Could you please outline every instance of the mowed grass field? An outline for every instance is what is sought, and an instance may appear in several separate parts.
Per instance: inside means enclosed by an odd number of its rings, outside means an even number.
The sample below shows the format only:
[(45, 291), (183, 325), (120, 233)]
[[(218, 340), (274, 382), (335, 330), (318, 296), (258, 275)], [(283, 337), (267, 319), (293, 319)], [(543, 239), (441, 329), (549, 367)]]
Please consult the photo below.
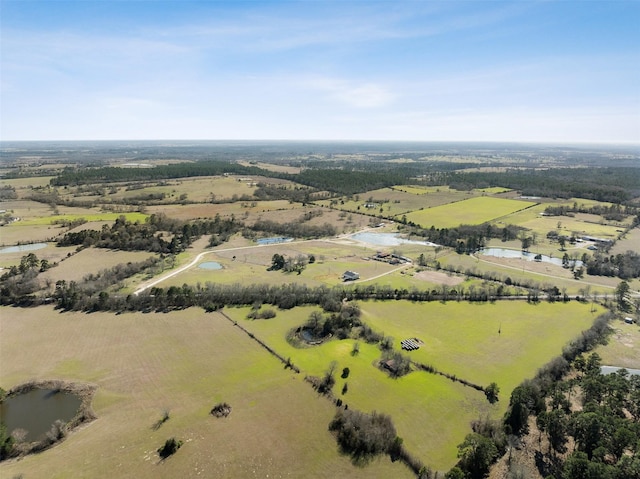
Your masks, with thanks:
[[(450, 381), (445, 378), (417, 371), (399, 379), (393, 379), (376, 367), (381, 351), (375, 346), (360, 342), (360, 354), (351, 356), (354, 340), (330, 341), (318, 346), (303, 348), (295, 348), (286, 341), (286, 335), (292, 329), (304, 323), (314, 307), (302, 307), (287, 311), (278, 311), (276, 318), (268, 320), (245, 320), (250, 308), (226, 308), (225, 313), (282, 355), (290, 358), (295, 365), (301, 368), (303, 374), (322, 376), (333, 360), (337, 363), (336, 383), (333, 392), (352, 408), (368, 412), (377, 411), (391, 415), (398, 432), (410, 452), (434, 469), (444, 471), (449, 469), (456, 463), (456, 446), (469, 431), (469, 422), (478, 417), (479, 412), (487, 413), (496, 408), (489, 405), (482, 393)], [(344, 367), (351, 369), (348, 378), (342, 380), (340, 376)], [(342, 396), (341, 391), (346, 382), (348, 386), (348, 392)]]
[[(86, 248), (61, 262), (56, 266), (40, 274), (38, 278), (42, 281), (50, 280), (53, 286), (57, 280), (75, 281), (79, 282), (86, 276), (90, 274), (95, 274), (103, 270), (112, 268), (117, 265), (122, 264), (141, 262), (156, 255), (153, 253), (142, 251), (116, 251), (93, 247)], [(33, 252), (38, 256), (38, 251)]]
[[(422, 208), (428, 208), (443, 205), (475, 196), (476, 193), (453, 190), (446, 186), (436, 187), (399, 186), (391, 188), (384, 188), (366, 192), (351, 198), (345, 197), (334, 200), (324, 200), (315, 202), (320, 205), (327, 206), (331, 205), (337, 209), (374, 215), (380, 214), (380, 207), (383, 211), (382, 214), (386, 216), (398, 215)], [(367, 208), (367, 203), (371, 203), (373, 207)]]
[(480, 224), (491, 221), (533, 206), (537, 203), (527, 201), (481, 196), (423, 210), (409, 212), (406, 216), (407, 220), (426, 228), (433, 226), (440, 228), (454, 227), (463, 224)]
[[(332, 360), (337, 362), (337, 381), (334, 392), (352, 407), (368, 411), (375, 410), (390, 414), (409, 450), (437, 470), (448, 470), (456, 462), (456, 447), (468, 432), (470, 421), (484, 415), (500, 417), (506, 409), (511, 391), (525, 378), (532, 377), (540, 366), (561, 353), (562, 347), (584, 330), (589, 328), (598, 312), (591, 312), (591, 306), (578, 303), (529, 305), (522, 302), (499, 302), (495, 304), (443, 303), (412, 303), (405, 301), (375, 302), (360, 302), (364, 321), (378, 331), (395, 338), (394, 347), (399, 351), (401, 339), (417, 337), (426, 342), (421, 349), (407, 354), (414, 360), (432, 365), (441, 370), (484, 386), (495, 380), (501, 388), (500, 402), (490, 406), (482, 393), (439, 376), (417, 371), (395, 381), (375, 366), (381, 354), (377, 347), (361, 343), (358, 356), (351, 355), (354, 340), (332, 340), (318, 346), (296, 348), (287, 342), (286, 337), (289, 331), (303, 324), (316, 308), (302, 307), (287, 311), (277, 311), (277, 317), (269, 320), (246, 320), (250, 308), (227, 308), (224, 312), (283, 356), (288, 357), (307, 374), (322, 375)], [(347, 379), (338, 378), (343, 367), (349, 367), (351, 372)], [(345, 381), (349, 388), (345, 395), (340, 394)]]
[[(611, 323), (612, 332), (608, 339), (607, 344), (598, 346), (596, 352), (601, 356), (603, 365), (623, 367), (633, 369), (640, 369), (640, 326), (637, 324), (626, 324), (621, 318)], [(635, 317), (632, 313), (631, 317)]]
[[(29, 380), (57, 378), (72, 381), (91, 382), (98, 386), (94, 402), (97, 420), (71, 434), (64, 442), (45, 452), (0, 465), (0, 477), (26, 477), (68, 478), (79, 477), (147, 478), (202, 477), (229, 478), (302, 477), (407, 478), (414, 477), (407, 468), (384, 457), (364, 467), (357, 467), (338, 452), (336, 444), (327, 427), (336, 410), (327, 399), (318, 396), (303, 379), (303, 375), (294, 374), (221, 315), (193, 308), (179, 312), (164, 314), (61, 313), (47, 307), (28, 309), (0, 308), (0, 385), (5, 389)], [(182, 448), (168, 460), (160, 462), (156, 450), (172, 435), (184, 441)], [(220, 401), (227, 401), (233, 408), (228, 419), (216, 419), (209, 415), (210, 409)], [(157, 430), (152, 427), (162, 416), (164, 410), (169, 410), (171, 418)]]

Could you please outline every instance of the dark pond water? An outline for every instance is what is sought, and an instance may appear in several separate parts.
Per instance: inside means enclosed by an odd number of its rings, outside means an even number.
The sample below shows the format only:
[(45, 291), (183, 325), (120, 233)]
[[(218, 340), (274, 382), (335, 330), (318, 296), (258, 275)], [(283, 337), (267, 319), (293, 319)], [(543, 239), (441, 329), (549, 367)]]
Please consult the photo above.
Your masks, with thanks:
[(316, 337), (315, 337), (310, 329), (305, 328), (301, 330), (301, 335), (305, 341), (310, 342), (318, 341), (320, 339)]
[(74, 417), (81, 404), (81, 399), (76, 395), (66, 392), (48, 389), (34, 389), (29, 392), (8, 398), (0, 405), (0, 420), (7, 425), (7, 430), (12, 431), (19, 428), (27, 431), (26, 442), (36, 441), (51, 429), (52, 424), (57, 420), (67, 422)]

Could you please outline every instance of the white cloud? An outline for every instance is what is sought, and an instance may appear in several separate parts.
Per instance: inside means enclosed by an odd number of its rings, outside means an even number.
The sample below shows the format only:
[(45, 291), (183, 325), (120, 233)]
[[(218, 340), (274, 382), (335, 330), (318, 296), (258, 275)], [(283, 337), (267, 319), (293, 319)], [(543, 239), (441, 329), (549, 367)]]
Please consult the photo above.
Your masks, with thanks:
[(396, 97), (394, 93), (384, 86), (370, 82), (359, 83), (359, 82), (333, 78), (327, 78), (318, 77), (308, 80), (303, 80), (302, 85), (312, 89), (326, 93), (328, 97), (345, 105), (357, 108), (378, 108), (391, 104)]

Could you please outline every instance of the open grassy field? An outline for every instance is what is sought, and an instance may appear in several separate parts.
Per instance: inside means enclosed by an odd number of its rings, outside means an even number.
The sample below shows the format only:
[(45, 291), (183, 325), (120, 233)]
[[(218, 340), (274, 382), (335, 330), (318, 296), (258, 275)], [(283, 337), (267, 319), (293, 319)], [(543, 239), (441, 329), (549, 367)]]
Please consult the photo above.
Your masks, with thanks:
[(49, 176), (44, 176), (42, 177), (16, 178), (10, 179), (3, 179), (0, 183), (0, 185), (6, 185), (14, 187), (18, 196), (18, 199), (23, 199), (25, 195), (29, 194), (34, 187), (44, 187), (50, 184), (50, 180), (55, 177)]
[[(528, 209), (514, 214), (503, 220), (503, 222), (521, 226), (537, 234), (539, 238), (544, 239), (549, 231), (556, 231), (561, 234), (567, 236), (577, 235), (578, 236), (586, 235), (609, 239), (613, 239), (617, 237), (622, 226), (617, 224), (611, 224), (605, 221), (602, 217), (590, 214), (578, 213), (573, 217), (563, 216), (543, 216), (541, 214), (548, 205), (541, 204)], [(557, 227), (560, 222), (560, 228)]]
[(406, 215), (408, 220), (427, 228), (433, 225), (438, 228), (453, 227), (462, 224), (480, 224), (491, 221), (535, 205), (533, 202), (482, 196), (423, 210), (414, 211)]
[(380, 214), (380, 208), (382, 208), (382, 214), (386, 216), (394, 216), (399, 215), (423, 208), (430, 208), (469, 198), (477, 195), (472, 192), (463, 192), (451, 189), (445, 186), (437, 187), (401, 186), (369, 191), (350, 198), (345, 197), (334, 200), (323, 200), (315, 203), (330, 206), (342, 210), (376, 215)]
[[(327, 426), (335, 411), (330, 402), (316, 394), (300, 375), (284, 370), (280, 363), (219, 314), (207, 314), (197, 308), (166, 314), (95, 314), (63, 313), (44, 307), (35, 309), (0, 308), (0, 385), (6, 389), (30, 379), (58, 378), (72, 381), (91, 382), (98, 386), (93, 407), (99, 419), (70, 435), (64, 442), (45, 452), (0, 465), (0, 477), (47, 477), (54, 478), (110, 476), (114, 478), (201, 477), (231, 478), (298, 477), (325, 478), (329, 470), (334, 477), (375, 478), (413, 478), (405, 466), (382, 458), (364, 467), (353, 466), (348, 457), (340, 455)], [(172, 435), (184, 441), (183, 447), (170, 459), (160, 462), (156, 450)], [(214, 419), (208, 411), (220, 401), (227, 401), (234, 408), (227, 419)], [(152, 427), (162, 416), (164, 410), (170, 410), (170, 419), (157, 430)]]
[(149, 214), (156, 213), (164, 213), (169, 217), (184, 220), (200, 218), (213, 218), (218, 214), (222, 217), (228, 217), (233, 215), (241, 219), (246, 215), (264, 213), (268, 211), (285, 211), (293, 209), (299, 209), (299, 206), (292, 205), (286, 200), (269, 201), (255, 202), (243, 202), (215, 204), (208, 203), (179, 205), (156, 205), (145, 208)]
[(47, 243), (46, 247), (37, 250), (16, 252), (12, 253), (0, 253), (0, 268), (8, 268), (14, 265), (19, 267), (22, 257), (31, 253), (35, 254), (39, 260), (46, 259), (51, 264), (62, 261), (75, 252), (76, 247), (57, 247), (52, 243)]
[(526, 261), (516, 258), (501, 258), (484, 255), (471, 256), (467, 255), (459, 255), (453, 252), (439, 255), (438, 260), (444, 266), (458, 268), (463, 272), (469, 269), (473, 272), (479, 273), (490, 272), (500, 275), (505, 279), (509, 277), (520, 282), (529, 280), (537, 283), (543, 288), (556, 286), (560, 289), (566, 288), (567, 294), (572, 295), (579, 294), (581, 289), (590, 288), (591, 293), (611, 293), (620, 281), (618, 278), (586, 275), (580, 280), (575, 280), (570, 270), (549, 263)]
[(77, 212), (65, 214), (61, 214), (42, 217), (27, 218), (8, 226), (25, 226), (49, 224), (55, 224), (64, 221), (72, 221), (82, 219), (89, 221), (108, 221), (113, 222), (121, 216), (125, 217), (127, 221), (143, 223), (149, 215), (137, 212), (120, 213), (106, 212), (99, 212), (91, 210), (83, 212)]
[[(478, 411), (487, 412), (493, 408), (486, 401), (483, 394), (441, 377), (418, 371), (399, 379), (393, 379), (375, 366), (381, 354), (377, 347), (361, 343), (358, 356), (351, 356), (354, 340), (330, 341), (318, 346), (300, 349), (292, 347), (285, 339), (289, 330), (304, 323), (313, 308), (303, 307), (288, 311), (278, 311), (277, 317), (270, 320), (244, 320), (249, 308), (231, 308), (224, 311), (231, 317), (285, 357), (289, 357), (306, 374), (322, 376), (333, 360), (337, 362), (336, 384), (333, 391), (350, 406), (365, 411), (376, 411), (390, 414), (408, 449), (427, 464), (438, 470), (448, 470), (455, 462), (456, 446), (468, 431), (469, 422), (477, 417)], [(350, 369), (349, 377), (345, 379), (339, 378), (344, 366)], [(348, 389), (346, 394), (340, 395), (346, 381)]]
[[(43, 281), (49, 280), (53, 285), (57, 280), (75, 281), (79, 281), (84, 277), (90, 274), (95, 274), (102, 270), (111, 268), (119, 264), (125, 264), (129, 262), (140, 262), (146, 260), (147, 258), (155, 256), (153, 253), (141, 251), (116, 251), (92, 247), (83, 250), (64, 260), (55, 267), (48, 270), (37, 277)], [(37, 250), (34, 254), (38, 255)]]
[(621, 318), (611, 323), (612, 332), (609, 337), (606, 345), (597, 346), (596, 352), (601, 356), (603, 365), (608, 365), (636, 369), (640, 369), (640, 327), (636, 324), (626, 324)]
[(590, 312), (590, 306), (577, 303), (528, 305), (524, 303), (501, 302), (494, 304), (443, 303), (377, 302), (360, 302), (364, 320), (375, 329), (395, 338), (394, 347), (400, 350), (400, 340), (417, 336), (426, 343), (420, 350), (409, 353), (412, 359), (433, 365), (443, 371), (482, 385), (496, 381), (501, 389), (501, 402), (490, 406), (482, 393), (439, 376), (416, 371), (398, 380), (392, 380), (375, 366), (381, 354), (377, 348), (366, 344), (360, 344), (360, 354), (351, 356), (354, 340), (332, 340), (318, 346), (295, 348), (285, 339), (290, 330), (303, 324), (315, 307), (302, 307), (287, 311), (278, 311), (276, 318), (268, 320), (245, 320), (250, 308), (228, 308), (224, 312), (284, 356), (289, 358), (307, 374), (322, 375), (332, 360), (336, 361), (338, 374), (345, 366), (351, 371), (347, 380), (338, 378), (334, 391), (340, 392), (346, 381), (349, 391), (340, 397), (351, 406), (364, 410), (375, 410), (390, 413), (408, 448), (436, 469), (446, 470), (455, 463), (455, 448), (469, 430), (469, 421), (487, 413), (498, 418), (505, 410), (511, 390), (525, 378), (533, 376), (540, 366), (561, 352), (563, 346), (580, 332), (590, 326), (597, 312)]
[[(414, 360), (435, 366), (439, 370), (453, 374), (477, 384), (486, 385), (493, 381), (497, 382), (503, 392), (504, 398), (508, 398), (511, 390), (525, 378), (532, 377), (540, 366), (562, 352), (562, 347), (581, 331), (589, 328), (596, 316), (605, 310), (599, 308), (592, 313), (592, 305), (575, 302), (565, 303), (541, 303), (534, 305), (523, 302), (502, 301), (494, 304), (476, 304), (449, 302), (445, 304), (438, 302), (424, 304), (384, 302), (366, 303), (362, 305), (364, 319), (375, 329), (395, 338), (395, 346), (399, 349), (401, 340), (410, 337), (417, 337), (424, 341), (425, 346), (409, 354)], [(506, 402), (502, 402), (501, 408), (506, 408)]]

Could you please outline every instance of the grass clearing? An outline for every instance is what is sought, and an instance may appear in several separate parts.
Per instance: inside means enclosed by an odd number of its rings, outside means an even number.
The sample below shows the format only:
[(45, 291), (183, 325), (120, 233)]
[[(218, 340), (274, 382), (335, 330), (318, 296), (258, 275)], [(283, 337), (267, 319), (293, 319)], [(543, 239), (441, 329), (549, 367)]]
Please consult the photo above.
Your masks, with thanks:
[[(406, 301), (360, 302), (364, 320), (375, 329), (395, 338), (395, 348), (400, 350), (400, 340), (417, 336), (426, 343), (422, 348), (409, 354), (412, 359), (432, 365), (441, 370), (484, 386), (495, 380), (501, 388), (500, 402), (490, 406), (482, 393), (439, 376), (417, 371), (395, 381), (375, 366), (381, 354), (378, 348), (361, 342), (358, 356), (351, 356), (354, 340), (332, 340), (318, 346), (297, 348), (287, 342), (286, 337), (289, 331), (303, 324), (315, 307), (301, 307), (277, 312), (277, 317), (267, 320), (247, 320), (248, 307), (224, 309), (226, 313), (284, 357), (289, 357), (304, 373), (321, 376), (333, 360), (337, 362), (335, 393), (351, 406), (366, 411), (376, 410), (390, 414), (409, 450), (437, 469), (446, 470), (455, 463), (456, 445), (463, 440), (471, 420), (487, 414), (498, 418), (505, 411), (511, 390), (524, 379), (533, 376), (539, 367), (562, 351), (562, 347), (581, 331), (589, 328), (598, 312), (591, 312), (591, 306), (579, 303), (530, 305), (520, 302), (500, 302), (493, 304), (445, 303), (411, 303)], [(339, 378), (343, 367), (349, 367), (351, 372), (347, 380)], [(348, 393), (341, 397), (340, 392), (346, 381), (348, 385)]]
[(425, 188), (403, 186), (369, 191), (352, 197), (345, 197), (334, 200), (323, 200), (315, 203), (346, 211), (357, 212), (373, 215), (395, 216), (423, 208), (430, 208), (469, 198), (475, 194), (468, 192), (463, 192), (450, 189), (446, 186)]
[(20, 222), (22, 226), (41, 225), (51, 225), (63, 221), (73, 221), (83, 219), (89, 222), (100, 221), (108, 221), (115, 222), (119, 217), (124, 216), (127, 221), (144, 223), (148, 215), (139, 212), (119, 213), (104, 213), (89, 211), (91, 212), (81, 213), (75, 212), (75, 213), (55, 215), (43, 217), (39, 217), (22, 220)]
[(611, 323), (612, 332), (606, 345), (597, 346), (596, 352), (601, 356), (603, 365), (608, 365), (636, 369), (640, 369), (640, 327), (636, 324), (626, 324), (621, 318)]
[[(374, 410), (391, 415), (398, 431), (409, 451), (434, 468), (442, 471), (447, 470), (455, 463), (456, 446), (468, 431), (469, 422), (477, 416), (479, 410), (486, 412), (494, 408), (487, 403), (482, 393), (440, 377), (421, 372), (415, 372), (405, 377), (395, 380), (376, 367), (381, 351), (375, 346), (360, 342), (360, 353), (356, 356), (351, 356), (354, 340), (330, 341), (321, 345), (302, 349), (291, 346), (286, 340), (287, 332), (305, 322), (313, 307), (302, 307), (287, 311), (277, 311), (277, 317), (269, 320), (245, 320), (250, 308), (229, 308), (224, 311), (235, 320), (285, 357), (290, 357), (293, 363), (302, 369), (302, 373), (320, 376), (325, 372), (332, 360), (337, 361), (335, 394), (352, 407), (369, 412)], [(345, 366), (351, 370), (348, 379), (340, 379), (340, 373)], [(348, 392), (344, 395), (340, 394), (345, 381), (348, 385)]]
[(479, 224), (498, 219), (524, 209), (532, 207), (535, 203), (527, 201), (480, 196), (449, 204), (412, 212), (406, 215), (408, 220), (424, 227), (434, 226), (440, 228), (457, 226), (461, 224)]
[(533, 376), (539, 367), (562, 352), (562, 347), (584, 330), (588, 329), (597, 315), (604, 310), (597, 306), (597, 312), (591, 312), (592, 305), (575, 302), (565, 303), (550, 303), (542, 302), (534, 305), (518, 301), (501, 301), (493, 304), (476, 304), (452, 302), (445, 303), (371, 302), (362, 304), (363, 318), (375, 329), (395, 338), (395, 346), (399, 349), (401, 340), (410, 337), (417, 337), (426, 343), (419, 350), (411, 352), (410, 356), (417, 361), (432, 365), (441, 371), (456, 375), (477, 384), (487, 385), (494, 380), (501, 387), (501, 409), (506, 408), (510, 391), (524, 379)]
[[(283, 369), (281, 364), (220, 315), (192, 309), (166, 314), (59, 313), (49, 307), (33, 309), (0, 308), (0, 358), (1, 362), (0, 385), (5, 388), (30, 379), (60, 378), (72, 381), (89, 381), (98, 385), (94, 403), (97, 420), (69, 436), (64, 442), (45, 452), (0, 465), (0, 475), (10, 477), (22, 474), (26, 477), (100, 477), (108, 470), (111, 477), (221, 477), (325, 477), (329, 470), (337, 477), (413, 478), (406, 466), (383, 457), (362, 468), (353, 466), (348, 458), (339, 454), (334, 439), (326, 428), (335, 410), (328, 400), (317, 396), (301, 377)], [(183, 447), (167, 461), (159, 462), (156, 450), (171, 435), (184, 441)], [(234, 407), (229, 418), (215, 419), (208, 414), (211, 407), (222, 400)], [(170, 410), (170, 419), (156, 431), (152, 428), (165, 410)]]
[[(54, 286), (56, 281), (60, 280), (73, 281), (79, 281), (87, 275), (97, 273), (102, 270), (111, 268), (117, 265), (130, 262), (134, 263), (143, 261), (151, 257), (155, 256), (153, 253), (141, 251), (116, 251), (93, 247), (84, 249), (63, 261), (56, 266), (40, 274), (38, 278), (45, 281), (49, 280)], [(37, 251), (34, 253), (39, 256)]]

